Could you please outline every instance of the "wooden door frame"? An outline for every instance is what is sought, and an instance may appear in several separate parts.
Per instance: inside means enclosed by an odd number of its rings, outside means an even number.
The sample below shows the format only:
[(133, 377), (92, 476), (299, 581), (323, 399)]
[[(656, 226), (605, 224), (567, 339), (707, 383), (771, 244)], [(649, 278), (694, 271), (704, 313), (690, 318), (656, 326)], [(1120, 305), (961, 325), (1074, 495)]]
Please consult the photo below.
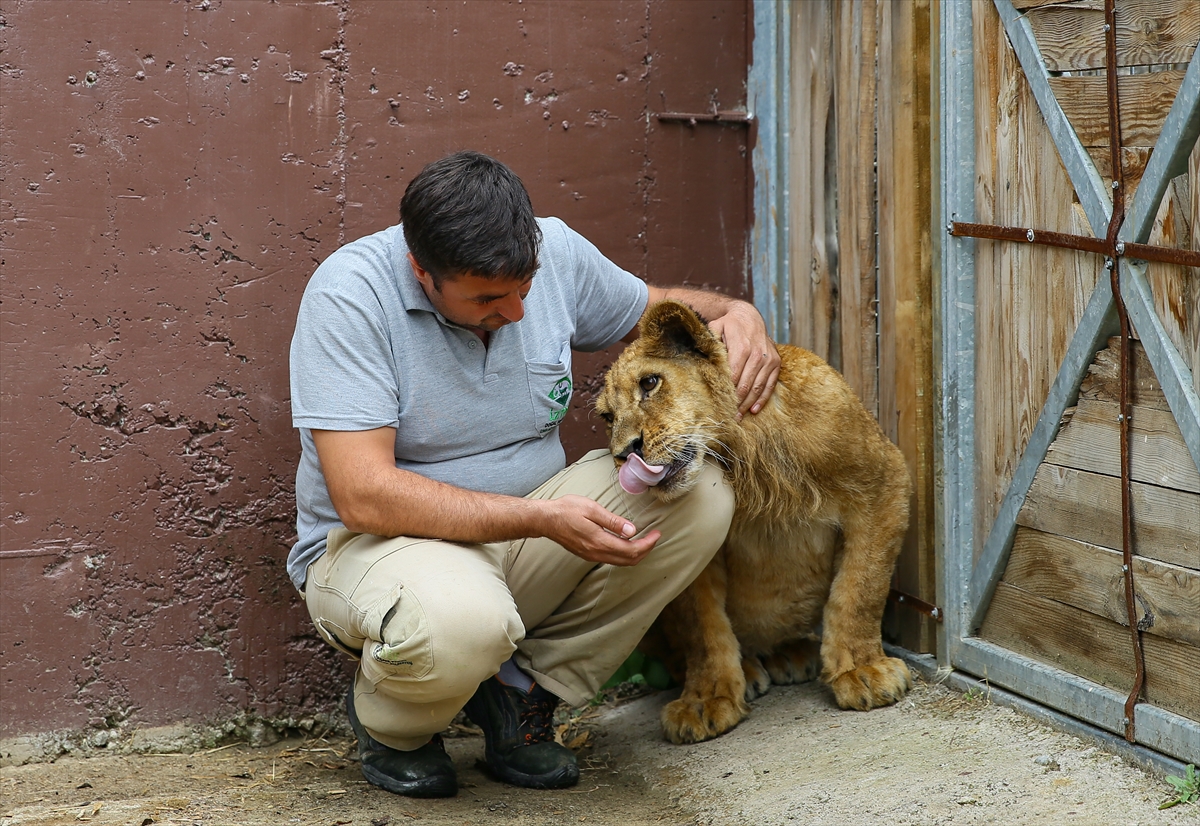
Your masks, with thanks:
[[(940, 295), (937, 302), (935, 357), (941, 379), (938, 513), (939, 601), (947, 609), (938, 648), (940, 664), (978, 676), (1109, 732), (1124, 732), (1124, 694), (1011, 651), (976, 636), (1012, 547), (1017, 515), (1066, 411), (1076, 400), (1082, 380), (1096, 352), (1117, 329), (1114, 301), (1107, 278), (1098, 280), (979, 557), (975, 560), (975, 281), (974, 240), (940, 235)], [(940, 225), (975, 221), (975, 132), (973, 3), (941, 2), (939, 19), (940, 163)], [(1112, 207), (1111, 197), (1053, 95), (1032, 28), (1008, 0), (992, 0), (1093, 231), (1104, 238)], [(1200, 404), (1189, 368), (1173, 345), (1155, 311), (1145, 263), (1121, 257), (1120, 291), (1194, 462), (1200, 467)], [(1186, 172), (1188, 157), (1200, 133), (1200, 47), (1191, 60), (1118, 238), (1145, 244), (1171, 177)], [(1150, 705), (1137, 705), (1137, 742), (1183, 761), (1199, 760), (1200, 723)]]

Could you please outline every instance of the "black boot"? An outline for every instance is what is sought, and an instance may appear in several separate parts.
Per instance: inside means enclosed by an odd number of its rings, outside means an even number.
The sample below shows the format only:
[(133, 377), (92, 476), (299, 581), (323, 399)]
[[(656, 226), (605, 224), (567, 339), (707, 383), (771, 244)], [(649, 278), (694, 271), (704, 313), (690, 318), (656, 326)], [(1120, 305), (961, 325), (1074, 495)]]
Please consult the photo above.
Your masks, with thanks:
[(559, 701), (557, 697), (535, 684), (528, 693), (506, 685), (493, 677), (481, 684), (464, 709), (468, 718), (483, 730), (486, 740), (485, 754), (487, 766), (497, 778), (512, 785), (541, 789), (556, 789), (575, 785), (579, 778), (579, 770), (574, 752), (554, 741), (553, 714)]
[(458, 787), (456, 773), (451, 760), (445, 749), (440, 735), (434, 735), (430, 742), (413, 751), (403, 751), (392, 748), (372, 738), (359, 721), (354, 706), (354, 690), (352, 685), (346, 701), (350, 725), (357, 738), (362, 773), (369, 782), (397, 794), (419, 798), (451, 797), (455, 795)]

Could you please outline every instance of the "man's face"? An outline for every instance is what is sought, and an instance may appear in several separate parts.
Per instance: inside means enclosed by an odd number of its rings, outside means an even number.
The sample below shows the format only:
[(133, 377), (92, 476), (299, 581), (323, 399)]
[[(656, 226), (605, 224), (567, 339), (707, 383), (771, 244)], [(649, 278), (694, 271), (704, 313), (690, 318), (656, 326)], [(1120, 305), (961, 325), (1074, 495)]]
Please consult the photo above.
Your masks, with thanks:
[(490, 279), (467, 273), (444, 279), (439, 288), (434, 282), (432, 276), (418, 265), (410, 254), (409, 259), (415, 274), (429, 300), (436, 310), (450, 322), (475, 331), (492, 332), (507, 324), (521, 320), (524, 315), (523, 301), (532, 287), (533, 275), (520, 279)]

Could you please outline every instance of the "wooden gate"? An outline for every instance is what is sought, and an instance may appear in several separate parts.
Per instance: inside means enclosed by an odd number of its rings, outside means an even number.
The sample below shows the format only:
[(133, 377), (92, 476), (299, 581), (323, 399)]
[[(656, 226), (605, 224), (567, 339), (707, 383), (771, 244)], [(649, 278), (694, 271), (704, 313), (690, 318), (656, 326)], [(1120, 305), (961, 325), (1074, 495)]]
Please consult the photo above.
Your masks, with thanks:
[[(1200, 271), (1195, 268), (1200, 212), (1200, 155), (1194, 149), (1200, 128), (1200, 5), (1190, 0), (1120, 0), (1107, 12), (1103, 0), (941, 3), (941, 219), (949, 236), (941, 246), (940, 355), (942, 598), (947, 614), (939, 652), (942, 662), (1181, 760), (1200, 762), (1200, 361)], [(1121, 403), (1119, 331), (1124, 309), (1133, 339), (1127, 406)], [(1049, 231), (1076, 237), (1073, 249), (1044, 245)], [(1119, 100), (1117, 130), (1110, 129), (1109, 99)]]

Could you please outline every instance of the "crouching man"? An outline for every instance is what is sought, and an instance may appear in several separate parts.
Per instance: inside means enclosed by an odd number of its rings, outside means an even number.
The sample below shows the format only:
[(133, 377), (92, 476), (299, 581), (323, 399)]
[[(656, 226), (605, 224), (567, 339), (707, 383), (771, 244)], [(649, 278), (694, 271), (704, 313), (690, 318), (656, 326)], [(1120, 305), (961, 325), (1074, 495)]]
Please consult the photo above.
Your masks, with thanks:
[(303, 295), (291, 348), (291, 407), (303, 446), (296, 486), (299, 538), (288, 558), (288, 570), (323, 640), (359, 661), (346, 703), (367, 780), (395, 793), (417, 797), (453, 796), (457, 776), (439, 735), (461, 709), (485, 732), (485, 764), (503, 782), (534, 788), (570, 787), (580, 777), (575, 755), (552, 738), (556, 703), (586, 704), (634, 648), (655, 617), (705, 566), (725, 538), (734, 504), (718, 468), (707, 467), (708, 482), (669, 507), (622, 491), (609, 453), (596, 450), (567, 468), (557, 428), (570, 403), (572, 350), (595, 351), (636, 335), (636, 323), (651, 300), (679, 297), (713, 320), (729, 348), (745, 412), (755, 412), (769, 396), (779, 365), (762, 319), (750, 305), (717, 294), (651, 287), (607, 260), (594, 246), (556, 219), (536, 219), (522, 183), (503, 163), (466, 151), (430, 164), (410, 182), (401, 201), (401, 223), (341, 247), (316, 270)]

